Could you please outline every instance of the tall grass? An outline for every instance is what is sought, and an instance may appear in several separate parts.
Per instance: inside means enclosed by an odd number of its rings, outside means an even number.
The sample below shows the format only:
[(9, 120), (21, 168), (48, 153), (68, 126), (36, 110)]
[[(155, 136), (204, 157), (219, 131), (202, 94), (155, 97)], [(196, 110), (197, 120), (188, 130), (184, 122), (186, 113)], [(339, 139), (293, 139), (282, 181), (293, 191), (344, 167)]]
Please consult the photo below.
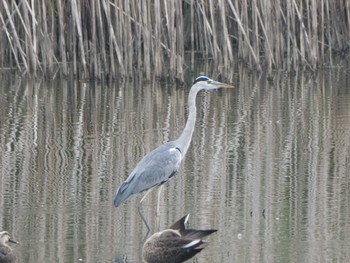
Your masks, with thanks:
[(200, 0), (196, 1), (162, 0), (143, 1), (129, 0), (73, 0), (69, 1), (55, 0), (23, 0), (19, 1), (3, 0), (0, 3), (0, 67), (5, 68), (16, 68), (24, 73), (53, 77), (58, 69), (65, 75), (72, 74), (84, 79), (127, 77), (134, 75), (136, 70), (149, 78), (152, 74), (183, 79), (185, 65), (185, 53), (191, 52), (192, 61), (197, 57), (212, 59), (217, 67), (224, 72), (229, 70), (233, 63), (241, 61), (258, 70), (264, 69), (270, 72), (277, 68), (292, 72), (300, 67), (314, 70), (323, 65), (332, 65), (332, 57), (334, 53), (348, 51), (350, 43), (350, 2), (346, 0), (292, 0), (288, 1), (274, 0)]

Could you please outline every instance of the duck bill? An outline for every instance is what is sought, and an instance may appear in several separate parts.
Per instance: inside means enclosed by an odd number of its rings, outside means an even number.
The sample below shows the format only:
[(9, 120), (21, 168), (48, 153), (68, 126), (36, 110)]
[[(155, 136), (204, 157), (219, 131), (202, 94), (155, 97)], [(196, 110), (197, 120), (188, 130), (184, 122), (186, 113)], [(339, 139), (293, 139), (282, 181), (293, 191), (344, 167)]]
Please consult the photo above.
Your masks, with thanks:
[(15, 244), (19, 244), (19, 242), (12, 238), (11, 238), (7, 241)]

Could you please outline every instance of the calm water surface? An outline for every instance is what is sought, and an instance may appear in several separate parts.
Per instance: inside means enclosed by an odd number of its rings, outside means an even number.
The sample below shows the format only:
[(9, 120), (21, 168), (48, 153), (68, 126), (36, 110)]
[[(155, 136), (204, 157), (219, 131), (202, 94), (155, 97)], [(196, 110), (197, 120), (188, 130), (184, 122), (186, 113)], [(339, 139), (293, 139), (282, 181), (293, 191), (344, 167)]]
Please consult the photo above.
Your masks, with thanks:
[[(340, 68), (331, 72), (321, 72), (313, 76), (298, 74), (292, 79), (277, 75), (273, 82), (239, 71), (237, 89), (201, 93), (197, 99), (197, 122), (191, 146), (177, 176), (164, 187), (160, 219), (161, 228), (165, 228), (184, 215), (190, 213), (190, 226), (197, 228), (218, 228), (218, 232), (209, 237), (210, 245), (196, 257), (197, 262), (350, 262), (350, 90), (349, 77)], [(58, 80), (50, 82), (4, 78), (0, 84), (0, 228), (10, 231), (21, 244), (15, 247), (21, 262), (141, 262), (141, 250), (146, 229), (137, 213), (137, 204), (141, 196), (135, 196), (118, 208), (112, 207), (112, 197), (117, 187), (146, 153), (163, 143), (176, 138), (181, 133), (186, 121), (186, 103), (189, 87), (150, 81), (135, 80), (107, 85)], [(151, 226), (155, 226), (155, 207), (157, 196), (156, 191), (145, 200), (143, 208)]]

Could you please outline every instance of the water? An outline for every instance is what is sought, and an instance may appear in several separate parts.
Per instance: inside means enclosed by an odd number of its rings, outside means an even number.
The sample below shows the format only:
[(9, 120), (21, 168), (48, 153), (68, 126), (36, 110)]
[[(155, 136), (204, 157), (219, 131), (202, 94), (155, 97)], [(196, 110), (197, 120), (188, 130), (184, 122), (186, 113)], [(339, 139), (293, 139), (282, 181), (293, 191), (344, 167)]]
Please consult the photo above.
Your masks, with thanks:
[[(199, 93), (197, 100), (197, 123), (190, 148), (177, 176), (164, 187), (162, 196), (160, 222), (162, 230), (189, 212), (191, 228), (215, 228), (220, 230), (209, 237), (210, 245), (196, 257), (199, 262), (350, 262), (350, 175), (350, 100), (349, 77), (341, 69), (310, 75), (298, 73), (292, 79), (277, 75), (272, 83), (264, 78), (240, 72), (238, 89)], [(164, 142), (177, 138), (185, 125), (188, 88), (154, 81), (134, 80), (110, 85), (83, 83), (63, 79), (49, 82), (26, 80), (8, 77), (0, 83), (0, 228), (10, 231), (21, 243), (15, 247), (21, 262), (141, 262), (141, 250), (146, 229), (137, 213), (137, 204), (141, 196), (135, 196), (118, 208), (112, 207), (112, 198), (117, 187), (128, 175), (140, 159), (148, 152)], [(157, 195), (156, 190), (144, 201), (143, 210), (151, 226), (156, 225), (155, 210)]]

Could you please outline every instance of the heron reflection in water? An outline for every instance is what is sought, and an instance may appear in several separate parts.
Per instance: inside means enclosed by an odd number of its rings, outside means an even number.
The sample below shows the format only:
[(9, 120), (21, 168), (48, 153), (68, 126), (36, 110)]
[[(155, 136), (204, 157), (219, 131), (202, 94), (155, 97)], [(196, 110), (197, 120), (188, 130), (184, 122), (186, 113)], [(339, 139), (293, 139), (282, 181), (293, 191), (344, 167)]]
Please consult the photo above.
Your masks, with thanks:
[(18, 242), (12, 238), (11, 238), (10, 234), (6, 231), (2, 231), (1, 233), (0, 231), (0, 263), (12, 263), (16, 262), (16, 256), (15, 251), (7, 244), (10, 243), (8, 242), (17, 244)]
[(204, 90), (211, 90), (219, 88), (233, 88), (233, 86), (231, 85), (215, 81), (205, 76), (198, 76), (194, 82), (190, 90), (188, 98), (188, 103), (189, 115), (183, 132), (177, 140), (168, 142), (160, 146), (149, 153), (141, 160), (128, 177), (120, 186), (116, 191), (113, 202), (115, 207), (117, 207), (132, 195), (138, 193), (148, 190), (148, 191), (139, 202), (138, 211), (149, 232), (150, 228), (147, 222), (141, 212), (141, 206), (142, 202), (154, 186), (159, 186), (157, 208), (157, 220), (158, 222), (160, 196), (162, 185), (171, 179), (177, 172), (190, 144), (196, 121), (196, 97), (199, 91)]
[(186, 215), (174, 224), (168, 229), (156, 233), (146, 240), (143, 247), (143, 257), (147, 263), (178, 263), (183, 262), (191, 258), (205, 248), (206, 242), (202, 239), (218, 230), (212, 229), (204, 230), (186, 229), (186, 224), (190, 215)]

